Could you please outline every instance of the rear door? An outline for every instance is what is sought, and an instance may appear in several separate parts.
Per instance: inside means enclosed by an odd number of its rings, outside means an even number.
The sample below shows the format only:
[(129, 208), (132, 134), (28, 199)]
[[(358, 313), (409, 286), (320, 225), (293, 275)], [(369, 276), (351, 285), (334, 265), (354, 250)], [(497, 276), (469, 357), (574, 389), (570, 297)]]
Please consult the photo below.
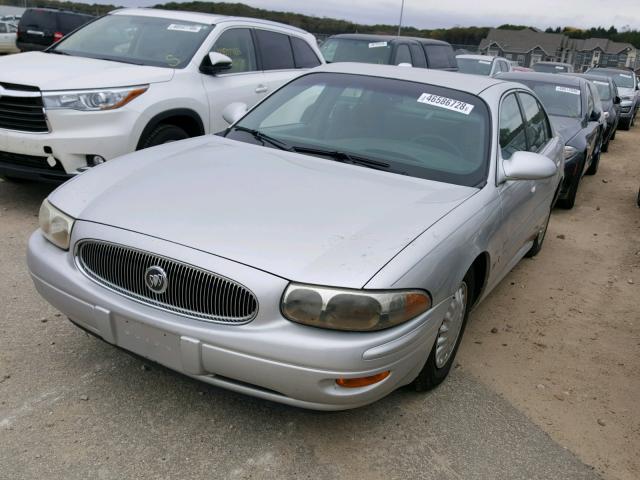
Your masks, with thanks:
[(29, 9), (24, 14), (20, 22), (18, 32), (19, 41), (22, 43), (31, 44), (32, 48), (41, 50), (51, 45), (54, 41), (54, 35), (58, 28), (56, 12), (40, 9)]
[(224, 129), (228, 126), (222, 117), (222, 111), (229, 103), (240, 102), (245, 103), (250, 107), (257, 103), (266, 93), (267, 89), (264, 75), (259, 66), (252, 29), (244, 27), (230, 27), (222, 32), (214, 42), (211, 51), (223, 54), (231, 58), (232, 62), (232, 68), (226, 72), (215, 75), (208, 75), (202, 74), (202, 81), (208, 99), (210, 115), (210, 133), (215, 133)]
[[(275, 90), (301, 73), (299, 68), (308, 68), (312, 65), (317, 66), (320, 62), (313, 51), (310, 52), (301, 45), (302, 39), (282, 33), (269, 30), (256, 28), (254, 30), (260, 63), (264, 76), (264, 81), (259, 95), (263, 96)], [(296, 68), (296, 58), (300, 63), (300, 67)], [(293, 37), (295, 40), (296, 54), (294, 54), (294, 48)]]

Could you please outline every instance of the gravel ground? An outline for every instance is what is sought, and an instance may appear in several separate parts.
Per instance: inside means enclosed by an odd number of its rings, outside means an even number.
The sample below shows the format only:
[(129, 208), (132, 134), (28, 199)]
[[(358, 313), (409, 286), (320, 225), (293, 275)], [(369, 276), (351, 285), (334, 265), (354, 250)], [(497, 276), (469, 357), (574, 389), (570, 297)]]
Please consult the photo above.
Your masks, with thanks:
[(640, 259), (639, 211), (631, 202), (640, 181), (640, 162), (634, 149), (640, 139), (640, 131), (619, 133), (597, 176), (584, 180), (576, 210), (554, 212), (545, 248), (537, 259), (524, 261), (474, 313), (459, 354), (460, 365), (439, 389), (423, 396), (403, 389), (374, 405), (353, 411), (334, 413), (309, 412), (250, 398), (202, 384), (155, 365), (148, 365), (81, 332), (37, 296), (26, 271), (24, 255), (27, 237), (37, 226), (37, 208), (50, 189), (43, 186), (0, 183), (0, 301), (4, 308), (0, 317), (0, 477), (14, 479), (63, 478), (67, 479), (182, 478), (551, 479), (638, 478), (639, 370), (638, 266)]

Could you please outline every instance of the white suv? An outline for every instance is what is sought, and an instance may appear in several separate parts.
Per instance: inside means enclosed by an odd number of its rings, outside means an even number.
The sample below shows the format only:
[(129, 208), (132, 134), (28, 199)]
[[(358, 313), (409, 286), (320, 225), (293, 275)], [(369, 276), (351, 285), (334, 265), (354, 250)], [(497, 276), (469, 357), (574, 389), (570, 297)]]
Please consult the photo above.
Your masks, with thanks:
[(64, 38), (45, 52), (30, 52), (0, 59), (0, 175), (6, 179), (22, 178), (61, 181), (90, 167), (128, 152), (186, 138), (220, 131), (227, 126), (221, 111), (234, 101), (253, 106), (268, 93), (299, 74), (300, 70), (315, 67), (323, 62), (314, 37), (305, 31), (281, 24), (254, 19), (149, 9), (122, 9), (100, 18)]

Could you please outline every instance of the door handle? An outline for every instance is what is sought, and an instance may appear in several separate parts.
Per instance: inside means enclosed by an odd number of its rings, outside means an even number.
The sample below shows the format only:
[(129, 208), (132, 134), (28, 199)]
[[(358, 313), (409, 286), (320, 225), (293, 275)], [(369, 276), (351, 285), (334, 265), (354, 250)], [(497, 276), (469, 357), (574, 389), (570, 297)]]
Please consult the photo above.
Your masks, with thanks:
[(268, 87), (264, 85), (260, 85), (255, 89), (255, 93), (259, 93), (258, 94), (267, 92), (268, 91)]

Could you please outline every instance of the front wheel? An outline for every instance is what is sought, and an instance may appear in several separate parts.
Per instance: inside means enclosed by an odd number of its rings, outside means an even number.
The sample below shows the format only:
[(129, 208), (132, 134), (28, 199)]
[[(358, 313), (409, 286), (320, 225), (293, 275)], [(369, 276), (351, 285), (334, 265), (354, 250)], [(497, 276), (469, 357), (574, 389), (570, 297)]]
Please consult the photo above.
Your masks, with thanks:
[(453, 363), (465, 329), (474, 295), (474, 273), (471, 269), (466, 275), (450, 299), (449, 305), (438, 331), (436, 339), (425, 365), (412, 384), (415, 390), (419, 392), (430, 390), (442, 383), (448, 375)]
[(550, 210), (545, 223), (543, 227), (538, 233), (531, 248), (525, 255), (525, 257), (530, 258), (534, 257), (541, 251), (544, 240), (545, 239), (551, 214), (551, 210)]
[(578, 174), (573, 180), (568, 190), (567, 197), (562, 199), (558, 199), (557, 206), (563, 209), (571, 209), (574, 207), (576, 199), (580, 181), (580, 177)]
[(587, 175), (594, 175), (596, 174), (598, 170), (601, 153), (601, 147), (598, 151), (597, 155), (594, 155), (592, 159), (591, 163), (589, 167), (585, 173)]
[(141, 149), (148, 148), (185, 139), (189, 138), (189, 135), (181, 128), (174, 125), (170, 125), (161, 125), (152, 131), (141, 144)]

